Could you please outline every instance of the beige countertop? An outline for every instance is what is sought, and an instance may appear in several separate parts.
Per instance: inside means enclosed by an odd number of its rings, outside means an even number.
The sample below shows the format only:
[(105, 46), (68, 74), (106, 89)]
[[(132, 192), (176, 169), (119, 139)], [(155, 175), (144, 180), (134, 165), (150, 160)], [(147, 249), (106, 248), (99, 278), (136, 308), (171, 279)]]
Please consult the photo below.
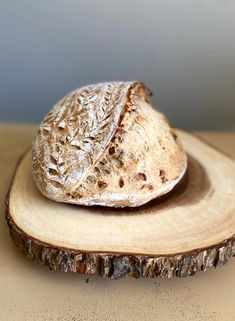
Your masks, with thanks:
[[(71, 273), (51, 272), (45, 267), (30, 261), (21, 254), (10, 239), (9, 232), (4, 217), (4, 198), (10, 183), (11, 178), (18, 159), (29, 146), (36, 129), (32, 126), (0, 124), (0, 194), (1, 200), (0, 233), (0, 321), (30, 320), (39, 321), (53, 320), (60, 321), (107, 320), (117, 321), (122, 320), (159, 320), (164, 321), (169, 320), (200, 321), (235, 320), (235, 258), (230, 260), (225, 266), (199, 273), (192, 277), (167, 279), (138, 279), (128, 278), (116, 281), (95, 276), (76, 275)], [(196, 132), (199, 136), (235, 159), (235, 133), (203, 132)]]

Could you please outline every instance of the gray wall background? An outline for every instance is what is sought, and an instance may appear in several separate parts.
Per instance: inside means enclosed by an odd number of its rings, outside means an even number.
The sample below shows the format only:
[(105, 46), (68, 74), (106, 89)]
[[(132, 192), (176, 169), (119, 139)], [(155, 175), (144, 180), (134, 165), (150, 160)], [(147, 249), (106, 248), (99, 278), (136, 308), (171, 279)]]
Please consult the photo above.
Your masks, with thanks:
[(153, 103), (169, 117), (174, 126), (191, 129), (235, 129), (235, 1), (231, 0), (117, 0), (42, 0), (38, 1), (26, 0), (0, 0), (0, 121), (39, 122), (55, 102), (69, 91), (85, 84), (109, 80), (141, 80), (154, 92)]

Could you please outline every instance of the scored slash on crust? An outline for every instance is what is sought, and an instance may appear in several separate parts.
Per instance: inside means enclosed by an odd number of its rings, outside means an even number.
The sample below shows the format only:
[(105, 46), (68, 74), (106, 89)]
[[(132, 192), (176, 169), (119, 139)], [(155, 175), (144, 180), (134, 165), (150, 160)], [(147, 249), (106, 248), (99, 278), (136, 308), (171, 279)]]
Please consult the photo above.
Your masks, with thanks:
[(187, 159), (180, 142), (167, 120), (148, 103), (148, 92), (142, 83), (134, 82), (110, 82), (82, 87), (69, 94), (55, 105), (43, 121), (33, 146), (33, 170), (34, 178), (38, 188), (46, 197), (59, 202), (66, 202), (81, 205), (98, 205), (118, 207), (133, 206), (139, 206), (171, 190), (180, 180), (187, 166)]

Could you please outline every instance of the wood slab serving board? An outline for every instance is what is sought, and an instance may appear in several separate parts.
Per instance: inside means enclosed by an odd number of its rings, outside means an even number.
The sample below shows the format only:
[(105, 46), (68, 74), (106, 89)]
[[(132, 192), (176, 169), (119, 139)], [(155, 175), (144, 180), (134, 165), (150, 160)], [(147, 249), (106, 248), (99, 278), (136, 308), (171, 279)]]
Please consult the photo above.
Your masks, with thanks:
[(235, 252), (235, 164), (233, 160), (209, 146), (199, 139), (185, 132), (177, 131), (188, 155), (188, 170), (186, 176), (178, 188), (167, 197), (149, 203), (142, 207), (133, 209), (114, 209), (98, 207), (81, 207), (53, 202), (41, 195), (34, 183), (31, 171), (31, 152), (26, 153), (19, 163), (13, 179), (7, 200), (7, 210), (6, 215), (13, 241), (26, 256), (35, 261), (48, 265), (52, 270), (71, 271), (86, 274), (95, 274), (119, 279), (128, 275), (136, 277), (152, 277), (159, 276), (169, 278), (173, 276), (184, 276), (191, 275), (200, 270), (204, 271), (211, 267), (222, 266)]

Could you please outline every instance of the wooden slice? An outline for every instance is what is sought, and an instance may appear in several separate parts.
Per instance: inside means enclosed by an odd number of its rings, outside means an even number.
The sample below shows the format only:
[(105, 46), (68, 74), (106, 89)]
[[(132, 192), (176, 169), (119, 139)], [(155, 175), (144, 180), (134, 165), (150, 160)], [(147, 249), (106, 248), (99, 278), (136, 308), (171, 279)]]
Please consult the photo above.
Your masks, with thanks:
[(53, 270), (71, 271), (81, 273), (109, 276), (115, 279), (121, 278), (128, 274), (137, 277), (166, 277), (191, 275), (200, 270), (223, 265), (235, 252), (235, 163), (229, 158), (207, 145), (197, 138), (185, 132), (178, 131), (188, 156), (189, 162), (187, 176), (183, 184), (168, 197), (160, 202), (156, 200), (142, 207), (130, 209), (114, 209), (98, 207), (85, 207), (59, 203), (54, 202), (44, 197), (36, 188), (31, 174), (31, 152), (27, 153), (20, 162), (17, 168), (7, 200), (7, 211), (6, 215), (13, 241), (27, 257), (49, 266)]

